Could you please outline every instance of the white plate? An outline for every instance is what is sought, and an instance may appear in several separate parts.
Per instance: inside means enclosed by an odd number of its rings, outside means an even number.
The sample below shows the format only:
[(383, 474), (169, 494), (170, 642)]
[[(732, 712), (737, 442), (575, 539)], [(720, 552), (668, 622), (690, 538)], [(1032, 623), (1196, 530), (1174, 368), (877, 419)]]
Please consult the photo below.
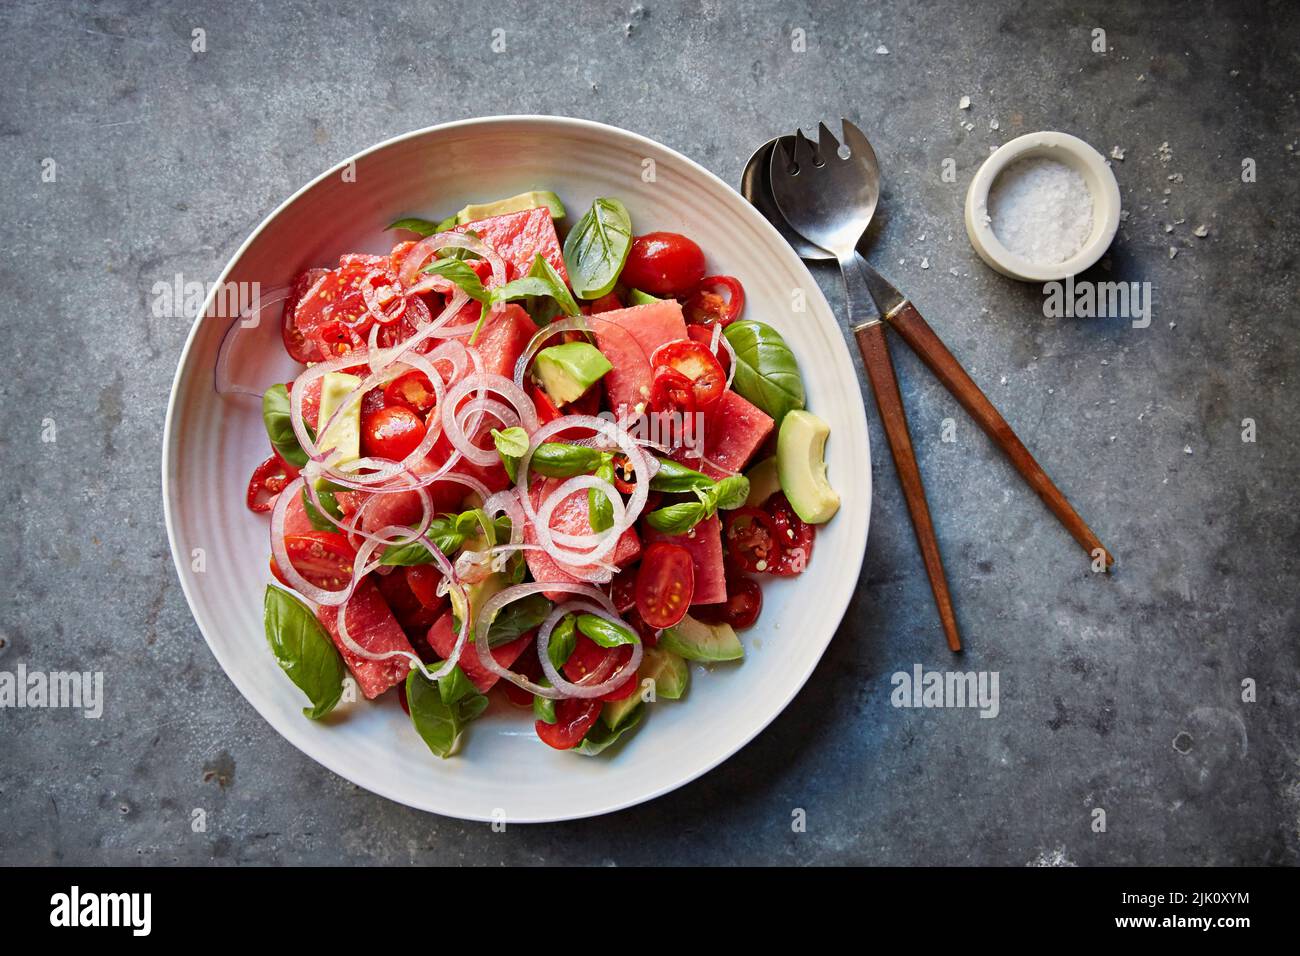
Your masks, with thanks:
[[(470, 727), (461, 755), (443, 761), (431, 755), (394, 699), (343, 705), (332, 719), (317, 723), (302, 717), (304, 698), (276, 666), (263, 636), (260, 607), (268, 575), (268, 520), (245, 509), (244, 494), (251, 469), (269, 453), (257, 401), (247, 396), (221, 397), (213, 389), (214, 364), (227, 320), (209, 318), (194, 324), (174, 381), (163, 446), (163, 498), (170, 545), (187, 601), (213, 653), (242, 694), (291, 743), (326, 767), (367, 789), (413, 807), (464, 819), (542, 822), (591, 816), (635, 805), (686, 784), (735, 753), (779, 714), (805, 682), (837, 629), (856, 585), (865, 548), (871, 502), (868, 436), (856, 374), (837, 323), (812, 277), (774, 229), (730, 187), (694, 162), (647, 138), (602, 124), (563, 118), (526, 116), (471, 120), (417, 131), (377, 145), (304, 187), (270, 215), (236, 253), (218, 283), (260, 281), (263, 291), (286, 285), (304, 267), (331, 264), (344, 252), (387, 252), (395, 238), (382, 227), (402, 214), (437, 218), (471, 201), (486, 201), (536, 188), (554, 189), (575, 218), (598, 196), (617, 196), (629, 207), (636, 231), (669, 230), (688, 234), (704, 248), (712, 271), (736, 275), (747, 289), (746, 316), (771, 323), (783, 333), (803, 368), (810, 409), (830, 423), (829, 475), (844, 500), (839, 515), (819, 532), (810, 568), (798, 579), (764, 582), (765, 606), (758, 626), (743, 635), (747, 653), (741, 663), (692, 668), (692, 685), (686, 699), (653, 704), (641, 728), (618, 750), (593, 759), (552, 750), (537, 740), (528, 717), (513, 708), (498, 707)], [(291, 378), (296, 368), (280, 347), (276, 306), (238, 348), (236, 376), (261, 388)]]

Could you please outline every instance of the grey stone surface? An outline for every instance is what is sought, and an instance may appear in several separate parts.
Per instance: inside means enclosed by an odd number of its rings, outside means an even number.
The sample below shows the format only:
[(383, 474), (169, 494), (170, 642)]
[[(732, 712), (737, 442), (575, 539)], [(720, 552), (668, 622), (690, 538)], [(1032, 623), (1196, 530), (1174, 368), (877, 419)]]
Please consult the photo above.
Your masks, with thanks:
[[(1297, 734), (1297, 415), (1300, 339), (1296, 324), (1298, 8), (1294, 4), (850, 3), (428, 4), (398, 0), (387, 4), (7, 3), (0, 10), (0, 138), (4, 143), (2, 452), (10, 505), (3, 511), (0, 668), (106, 670), (115, 704), (101, 722), (63, 711), (0, 711), (0, 863), (864, 863), (1295, 864), (1300, 853), (1300, 738)], [(969, 649), (958, 667), (1000, 672), (1001, 714), (892, 708), (890, 675), (913, 667), (950, 668), (890, 460), (872, 408), (876, 498), (865, 568), (850, 613), (805, 691), (765, 733), (722, 767), (675, 794), (607, 818), (504, 832), (406, 810), (339, 779), (290, 747), (241, 698), (206, 648), (189, 614), (168, 555), (160, 507), (160, 434), (170, 383), (189, 323), (151, 315), (150, 286), (177, 273), (209, 281), (268, 209), (320, 171), (384, 137), (444, 120), (514, 111), (568, 114), (625, 126), (685, 152), (734, 184), (751, 149), (774, 133), (846, 114), (870, 133), (887, 179), (873, 258), (914, 300), (1121, 560), (1112, 578), (1091, 575), (1083, 555), (934, 379), (897, 341), (894, 353)], [(1155, 317), (1143, 330), (1122, 319), (1045, 319), (1040, 289), (992, 275), (971, 252), (960, 223), (964, 188), (991, 146), (1044, 127), (1066, 130), (1125, 158), (1114, 164), (1129, 217), (1097, 278), (1152, 283)], [(816, 279), (838, 305), (837, 276), (819, 269)], [(207, 808), (207, 833), (190, 832), (194, 807)], [(1240, 181), (1242, 157), (1256, 160), (1257, 182)], [(1106, 29), (1109, 52), (1090, 51), (1095, 27)], [(490, 52), (492, 29), (506, 30), (507, 52)], [(791, 832), (793, 809), (807, 810), (807, 832)], [(193, 28), (206, 30), (207, 52), (191, 52)], [(57, 181), (41, 182), (43, 159), (57, 162)], [(956, 442), (940, 442), (943, 419), (955, 420)], [(1106, 810), (1106, 833), (1092, 832), (1093, 809)], [(794, 29), (806, 30), (807, 51), (791, 51)], [(1258, 441), (1241, 441), (1245, 418), (1256, 422)], [(1245, 678), (1257, 684), (1257, 701), (1242, 702)], [(950, 156), (957, 183), (939, 176)]]

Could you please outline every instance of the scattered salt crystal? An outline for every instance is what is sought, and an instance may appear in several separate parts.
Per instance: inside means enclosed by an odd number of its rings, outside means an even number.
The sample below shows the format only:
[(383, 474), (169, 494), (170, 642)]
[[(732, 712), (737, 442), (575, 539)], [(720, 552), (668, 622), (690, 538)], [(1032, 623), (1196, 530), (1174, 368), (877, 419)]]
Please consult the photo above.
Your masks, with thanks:
[(1175, 173), (1167, 176), (1167, 180), (1171, 182), (1178, 183), (1184, 182), (1183, 174), (1179, 173)]
[(999, 121), (996, 119), (991, 119), (989, 125), (989, 129), (995, 131), (999, 129)]
[(1193, 231), (1194, 235), (1200, 238), (1204, 238), (1208, 235), (1209, 231), (1208, 227), (1203, 224), (1196, 227)]
[(1192, 455), (1193, 451), (1190, 445), (1186, 445), (1183, 450), (1185, 455)]
[(1085, 181), (1077, 170), (1057, 160), (1032, 156), (1011, 164), (998, 177), (989, 193), (988, 207), (995, 235), (1013, 253), (1035, 262), (1053, 264), (1067, 260), (1081, 249), (1093, 228), (1093, 199)]
[(1000, 379), (1000, 384), (1005, 386), (1008, 382), (1007, 376), (1003, 375)]
[(1174, 259), (1178, 253), (1177, 248), (1173, 247), (1169, 247), (1168, 252), (1168, 256), (1170, 260)]
[(962, 110), (968, 110), (971, 106), (971, 101), (969, 96), (963, 95), (959, 101), (958, 108)]
[(876, 48), (875, 53), (879, 55), (888, 55), (890, 51), (888, 49), (883, 43)]
[(1164, 228), (1165, 233), (1172, 233), (1174, 228), (1173, 224), (1166, 224)]
[(922, 269), (929, 269), (930, 267), (929, 261), (927, 257), (923, 257), (920, 264)]
[(1166, 164), (1172, 161), (1173, 155), (1173, 151), (1166, 140), (1157, 148), (1157, 155), (1161, 162)]
[(974, 127), (974, 123), (966, 123), (962, 124), (964, 129), (968, 131), (973, 131)]
[(949, 269), (950, 274), (954, 276), (960, 276), (960, 271), (954, 267)]
[(1125, 157), (1125, 150), (1115, 145), (1110, 152), (1111, 159), (1112, 158), (1119, 161), (1123, 161)]

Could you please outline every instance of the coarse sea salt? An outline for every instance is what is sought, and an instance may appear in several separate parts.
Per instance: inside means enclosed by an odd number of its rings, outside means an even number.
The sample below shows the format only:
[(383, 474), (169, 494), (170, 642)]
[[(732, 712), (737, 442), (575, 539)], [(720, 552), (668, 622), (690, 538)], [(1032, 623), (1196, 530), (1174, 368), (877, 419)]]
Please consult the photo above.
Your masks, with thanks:
[(989, 193), (988, 209), (992, 230), (1002, 244), (1013, 253), (1036, 263), (1053, 264), (1063, 262), (1078, 253), (1089, 237), (1093, 223), (1093, 197), (1082, 175), (1070, 165), (1045, 157), (1028, 157), (1011, 164), (999, 174)]

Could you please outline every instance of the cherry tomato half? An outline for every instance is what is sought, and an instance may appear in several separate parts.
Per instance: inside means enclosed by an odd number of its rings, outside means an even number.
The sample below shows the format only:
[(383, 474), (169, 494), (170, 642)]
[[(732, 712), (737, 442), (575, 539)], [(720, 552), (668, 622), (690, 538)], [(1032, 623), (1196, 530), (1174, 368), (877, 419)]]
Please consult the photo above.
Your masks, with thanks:
[(540, 720), (535, 722), (535, 730), (539, 738), (547, 745), (560, 750), (572, 749), (580, 742), (598, 718), (602, 707), (601, 701), (597, 700), (567, 698), (555, 702), (556, 723), (548, 724)]
[(404, 405), (389, 405), (361, 418), (361, 451), (364, 456), (388, 459), (394, 461), (402, 461), (416, 449), (424, 439), (426, 432), (425, 421), (410, 408)]
[(766, 572), (782, 552), (782, 540), (775, 520), (763, 509), (752, 507), (743, 507), (726, 513), (726, 540), (730, 556), (742, 570), (750, 572)]
[(426, 374), (413, 368), (392, 380), (383, 390), (384, 405), (405, 405), (422, 416), (426, 416), (433, 408), (436, 402), (436, 395)]
[(803, 522), (794, 511), (783, 493), (777, 492), (765, 503), (764, 509), (772, 518), (780, 545), (780, 554), (769, 562), (768, 572), (780, 576), (792, 576), (802, 573), (811, 557), (816, 531), (815, 526)]
[(585, 306), (582, 311), (586, 314), (599, 314), (605, 312), (621, 310), (625, 306), (617, 294), (611, 292), (592, 302), (589, 306)]
[(683, 312), (688, 324), (710, 326), (716, 323), (725, 326), (738, 319), (744, 307), (745, 297), (743, 287), (738, 280), (730, 276), (710, 276), (701, 280), (699, 287), (684, 305)]
[(656, 366), (656, 378), (660, 367), (670, 368), (690, 381), (696, 410), (709, 407), (721, 398), (726, 385), (726, 374), (718, 360), (709, 348), (696, 341), (681, 340), (667, 343), (656, 349), (652, 356), (652, 364)]
[(271, 511), (277, 496), (291, 480), (297, 476), (298, 470), (282, 460), (276, 452), (256, 468), (250, 479), (246, 495), (247, 506), (251, 511), (262, 513)]
[(281, 322), (281, 330), (284, 346), (291, 358), (303, 364), (321, 360), (316, 344), (310, 337), (310, 332), (321, 322), (320, 315), (325, 303), (317, 296), (308, 298), (308, 294), (321, 279), (329, 274), (329, 269), (313, 268), (305, 271), (299, 275), (284, 303)]
[(705, 272), (705, 260), (703, 252), (694, 241), (682, 235), (669, 232), (655, 232), (634, 238), (620, 280), (626, 285), (653, 295), (674, 297), (688, 293), (698, 285)]
[[(313, 586), (327, 590), (342, 590), (352, 577), (356, 551), (342, 533), (329, 531), (311, 531), (285, 536), (285, 547), (294, 569)], [(272, 557), (271, 568), (273, 575), (288, 587), (292, 588)]]
[(762, 604), (762, 589), (756, 580), (750, 577), (741, 575), (730, 575), (727, 580), (728, 598), (725, 603), (695, 606), (692, 613), (694, 617), (706, 623), (713, 624), (725, 623), (736, 629), (748, 628), (756, 622), (761, 612)]
[(690, 553), (685, 547), (669, 542), (661, 541), (650, 545), (644, 552), (636, 586), (636, 608), (642, 620), (649, 626), (659, 629), (675, 626), (686, 614), (694, 594), (695, 586), (695, 567)]
[[(712, 353), (714, 326), (696, 325), (687, 325), (687, 334), (691, 340), (700, 344)], [(722, 369), (724, 376), (729, 373), (731, 362), (730, 353), (720, 344), (718, 350), (714, 355)]]
[(406, 566), (405, 571), (407, 585), (416, 597), (425, 608), (438, 609), (447, 601), (447, 597), (439, 597), (436, 590), (443, 578), (443, 574), (435, 565), (427, 564)]

